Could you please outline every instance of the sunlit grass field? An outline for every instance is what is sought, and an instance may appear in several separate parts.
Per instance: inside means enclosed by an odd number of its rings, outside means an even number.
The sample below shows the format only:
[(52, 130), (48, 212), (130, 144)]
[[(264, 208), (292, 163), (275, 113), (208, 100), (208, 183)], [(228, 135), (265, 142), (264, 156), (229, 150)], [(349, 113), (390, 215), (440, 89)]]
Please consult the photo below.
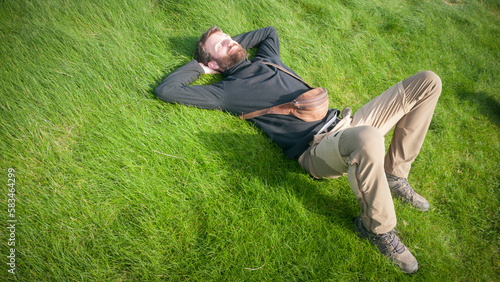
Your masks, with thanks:
[[(0, 184), (0, 263), (0, 280), (45, 281), (156, 281), (350, 281), (355, 280), (500, 281), (500, 7), (498, 1), (454, 0), (397, 0), (205, 1), (193, 0), (83, 1), (67, 0), (29, 1), (0, 1)], [(200, 34), (214, 24), (233, 35), (272, 25), (279, 31), (282, 60), (311, 84), (328, 88), (332, 107), (357, 109), (393, 84), (422, 70), (433, 70), (443, 79), (443, 91), (422, 150), (409, 177), (411, 185), (431, 203), (431, 209), (423, 214), (395, 200), (399, 235), (420, 262), (417, 274), (406, 275), (386, 260), (368, 241), (357, 238), (351, 222), (360, 212), (346, 177), (333, 180), (315, 180), (302, 171), (296, 160), (290, 160), (259, 129), (222, 111), (210, 111), (165, 103), (155, 98), (153, 90), (167, 75), (193, 58), (195, 44)], [(213, 83), (222, 77), (204, 75), (195, 84)], [(15, 253), (15, 270), (8, 264)], [(15, 219), (15, 233), (10, 227)]]

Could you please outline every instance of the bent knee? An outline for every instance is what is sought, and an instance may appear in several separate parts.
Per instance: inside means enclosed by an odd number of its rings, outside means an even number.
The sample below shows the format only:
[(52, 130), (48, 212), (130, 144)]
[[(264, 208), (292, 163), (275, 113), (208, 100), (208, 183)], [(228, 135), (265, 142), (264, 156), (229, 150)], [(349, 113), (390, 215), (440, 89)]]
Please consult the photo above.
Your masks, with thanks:
[(381, 131), (376, 128), (372, 126), (361, 126), (359, 132), (358, 139), (359, 137), (359, 144), (361, 148), (368, 149), (376, 149), (385, 148), (384, 141), (384, 137)]
[(442, 87), (442, 83), (441, 79), (435, 72), (431, 71), (424, 71), (420, 73), (419, 73), (425, 80), (432, 84), (431, 89), (432, 91), (433, 89), (435, 93), (439, 95), (441, 92)]
[(348, 129), (341, 137), (340, 144), (339, 148), (343, 156), (348, 156), (355, 152), (363, 151), (370, 155), (374, 158), (383, 157), (385, 153), (384, 137), (381, 131), (376, 128), (372, 126), (359, 126), (352, 128)]

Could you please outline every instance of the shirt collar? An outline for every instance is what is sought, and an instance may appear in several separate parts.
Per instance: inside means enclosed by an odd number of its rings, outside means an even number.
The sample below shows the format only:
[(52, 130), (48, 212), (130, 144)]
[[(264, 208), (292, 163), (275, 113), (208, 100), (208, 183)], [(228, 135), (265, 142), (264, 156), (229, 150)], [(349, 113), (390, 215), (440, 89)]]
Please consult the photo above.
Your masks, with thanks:
[(232, 75), (234, 73), (241, 68), (249, 64), (251, 64), (249, 60), (247, 59), (245, 59), (237, 63), (228, 69), (223, 72), (223, 75), (226, 76)]

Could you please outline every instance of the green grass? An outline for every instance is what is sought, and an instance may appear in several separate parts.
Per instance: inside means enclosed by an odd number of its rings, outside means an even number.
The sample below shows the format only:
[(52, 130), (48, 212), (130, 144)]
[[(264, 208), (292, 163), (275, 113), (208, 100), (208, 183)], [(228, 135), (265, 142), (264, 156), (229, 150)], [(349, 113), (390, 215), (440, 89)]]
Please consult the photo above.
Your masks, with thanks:
[[(1, 243), (0, 248), (0, 279), (85, 281), (92, 280), (297, 281), (404, 280), (435, 281), (491, 281), (500, 280), (500, 84), (500, 9), (498, 1), (453, 0), (404, 1), (324, 0), (282, 1), (172, 1), (166, 0), (110, 1), (18, 1), (0, 1), (0, 183), (8, 184), (8, 168), (16, 169), (16, 275), (8, 274), (8, 186), (3, 186), (0, 198)], [(420, 262), (420, 270), (412, 276), (405, 275), (384, 259), (368, 241), (356, 238), (351, 221), (360, 212), (346, 178), (316, 181), (304, 173), (296, 161), (290, 160), (258, 129), (225, 113), (168, 104), (157, 100), (152, 92), (162, 79), (193, 57), (195, 43), (200, 34), (214, 23), (233, 35), (273, 24), (280, 35), (282, 60), (313, 85), (328, 87), (332, 106), (358, 108), (395, 83), (419, 71), (432, 69), (442, 77), (443, 89), (426, 141), (409, 177), (413, 186), (432, 203), (430, 212), (420, 213), (395, 200), (400, 236)], [(221, 77), (203, 76), (196, 84), (211, 83)]]

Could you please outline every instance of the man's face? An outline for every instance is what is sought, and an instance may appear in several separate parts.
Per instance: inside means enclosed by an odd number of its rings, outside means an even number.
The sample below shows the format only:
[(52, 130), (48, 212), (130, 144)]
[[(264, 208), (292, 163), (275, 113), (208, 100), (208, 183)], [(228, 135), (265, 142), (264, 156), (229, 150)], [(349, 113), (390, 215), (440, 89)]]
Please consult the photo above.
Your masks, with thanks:
[[(218, 32), (211, 35), (206, 41), (205, 46), (212, 58), (216, 63), (219, 68), (223, 70), (227, 70), (235, 64), (247, 58), (247, 51), (239, 44), (235, 41), (228, 35), (222, 32)], [(209, 67), (214, 68), (210, 64), (209, 62)]]

